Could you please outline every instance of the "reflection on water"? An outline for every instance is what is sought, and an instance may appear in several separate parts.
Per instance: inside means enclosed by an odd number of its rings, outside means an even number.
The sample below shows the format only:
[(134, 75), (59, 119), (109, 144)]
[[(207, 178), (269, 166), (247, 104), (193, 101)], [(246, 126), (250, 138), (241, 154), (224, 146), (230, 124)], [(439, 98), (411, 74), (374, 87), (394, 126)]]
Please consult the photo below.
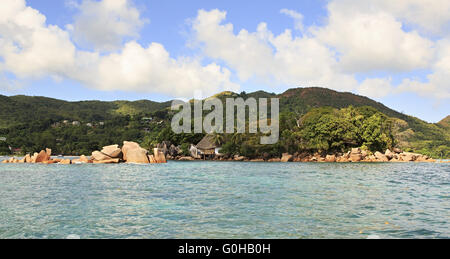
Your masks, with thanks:
[(170, 162), (166, 165), (30, 165), (24, 164), (0, 165), (0, 238), (214, 238), (407, 238), (450, 238), (450, 164), (333, 164), (287, 163)]

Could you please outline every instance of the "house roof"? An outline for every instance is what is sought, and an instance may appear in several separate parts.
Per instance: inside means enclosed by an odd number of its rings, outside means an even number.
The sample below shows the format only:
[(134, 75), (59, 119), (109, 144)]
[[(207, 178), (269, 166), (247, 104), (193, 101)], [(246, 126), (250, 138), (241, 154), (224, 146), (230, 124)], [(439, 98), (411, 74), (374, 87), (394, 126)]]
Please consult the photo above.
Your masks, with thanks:
[(212, 149), (214, 149), (218, 147), (214, 142), (212, 137), (211, 135), (207, 135), (198, 143), (196, 147), (199, 149), (207, 150)]

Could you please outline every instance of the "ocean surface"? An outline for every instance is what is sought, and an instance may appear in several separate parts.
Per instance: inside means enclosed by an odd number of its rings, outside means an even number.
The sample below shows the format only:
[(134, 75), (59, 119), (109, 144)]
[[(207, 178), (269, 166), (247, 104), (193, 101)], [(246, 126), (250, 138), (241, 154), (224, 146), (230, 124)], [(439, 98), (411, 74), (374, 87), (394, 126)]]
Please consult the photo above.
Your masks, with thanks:
[(0, 238), (163, 238), (286, 238), (291, 239), (314, 238), (450, 238), (450, 164), (389, 163), (385, 164), (268, 163), (202, 162), (170, 162), (165, 165), (48, 165), (0, 164)]

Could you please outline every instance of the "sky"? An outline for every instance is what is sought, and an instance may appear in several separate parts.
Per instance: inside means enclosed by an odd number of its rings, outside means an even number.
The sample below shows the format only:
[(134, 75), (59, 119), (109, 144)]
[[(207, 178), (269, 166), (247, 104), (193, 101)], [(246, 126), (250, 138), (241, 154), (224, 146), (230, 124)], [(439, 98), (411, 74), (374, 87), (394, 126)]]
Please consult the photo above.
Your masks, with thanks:
[(7, 0), (0, 5), (0, 94), (44, 96), (72, 101), (85, 100), (134, 100), (145, 99), (165, 101), (175, 98), (191, 98), (199, 93), (205, 97), (227, 90), (238, 92), (262, 90), (281, 93), (290, 88), (318, 86), (367, 96), (401, 112), (418, 117), (429, 122), (437, 122), (450, 114), (450, 2), (446, 0), (303, 0), (248, 0), (244, 1), (180, 0), (148, 1), (140, 0)]

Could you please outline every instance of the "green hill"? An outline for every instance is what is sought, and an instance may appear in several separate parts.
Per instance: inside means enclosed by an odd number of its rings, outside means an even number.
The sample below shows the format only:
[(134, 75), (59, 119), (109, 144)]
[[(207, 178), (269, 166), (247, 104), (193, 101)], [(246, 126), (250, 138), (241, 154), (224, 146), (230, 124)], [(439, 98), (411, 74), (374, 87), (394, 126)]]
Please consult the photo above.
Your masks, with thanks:
[[(104, 145), (129, 140), (144, 142), (149, 146), (156, 141), (171, 140), (178, 144), (194, 143), (200, 136), (173, 136), (170, 131), (170, 118), (173, 114), (167, 110), (171, 102), (160, 103), (147, 100), (133, 101), (116, 101), (112, 102), (92, 101), (69, 102), (45, 97), (13, 96), (9, 97), (0, 95), (0, 137), (7, 137), (10, 145), (30, 152), (45, 147), (50, 147), (62, 153), (87, 153)], [(339, 92), (324, 88), (297, 88), (288, 90), (281, 94), (277, 94), (260, 91), (240, 94), (229, 92), (220, 93), (214, 96), (223, 99), (230, 97), (255, 98), (280, 98), (281, 128), (287, 132), (281, 138), (291, 138), (296, 141), (304, 136), (298, 133), (305, 129), (299, 128), (299, 124), (307, 118), (309, 124), (314, 130), (314, 123), (324, 123), (324, 117), (333, 120), (333, 116), (343, 116), (347, 113), (355, 112), (364, 117), (366, 122), (377, 112), (381, 113), (380, 121), (388, 122), (392, 125), (389, 132), (393, 137), (395, 145), (407, 151), (413, 151), (437, 157), (450, 157), (450, 116), (436, 124), (428, 123), (417, 118), (400, 113), (366, 97), (348, 93)], [(66, 120), (70, 122), (77, 121), (81, 122), (81, 127), (61, 127), (61, 122)], [(150, 124), (141, 122), (144, 117), (152, 118)], [(359, 141), (342, 140), (351, 144)], [(344, 110), (349, 107), (356, 107), (356, 110)], [(279, 147), (279, 152), (287, 149), (287, 147)], [(335, 111), (327, 109), (318, 109), (328, 107), (335, 109)], [(89, 123), (95, 126), (85, 126)], [(100, 127), (100, 122), (105, 125)]]
[(241, 94), (242, 97), (267, 98), (280, 98), (280, 111), (292, 114), (298, 121), (305, 115), (314, 109), (322, 107), (330, 107), (340, 109), (351, 106), (356, 107), (360, 107), (369, 106), (394, 119), (395, 129), (394, 136), (397, 142), (397, 146), (406, 150), (419, 152), (430, 155), (438, 156), (442, 156), (443, 150), (450, 150), (450, 116), (436, 124), (426, 122), (415, 117), (406, 115), (389, 108), (382, 104), (366, 97), (344, 92), (339, 92), (325, 88), (314, 87), (310, 88), (300, 88), (290, 89), (283, 93), (278, 95), (260, 91), (252, 93)]
[(351, 105), (355, 107), (370, 106), (387, 115), (393, 117), (397, 117), (403, 119), (407, 117), (387, 107), (382, 104), (363, 96), (361, 96), (350, 93), (339, 92), (324, 88), (312, 87), (314, 88), (302, 88), (290, 89), (279, 95), (281, 107), (282, 109), (294, 111), (301, 114), (306, 112), (313, 108), (325, 107), (326, 106), (337, 108), (344, 108)]
[(449, 129), (450, 131), (450, 115), (448, 116), (439, 122), (438, 125), (446, 129)]
[[(283, 93), (278, 95), (261, 91), (250, 93), (241, 93), (240, 96), (244, 98), (280, 98), (280, 111), (295, 117), (295, 120), (299, 120), (311, 111), (318, 108), (325, 107), (331, 107), (337, 109), (345, 108), (350, 106), (357, 107), (363, 107), (368, 106), (373, 108), (389, 117), (393, 118), (394, 126), (394, 136), (397, 142), (397, 146), (408, 151), (413, 151), (435, 156), (445, 156), (446, 152), (450, 151), (450, 116), (436, 124), (426, 122), (415, 117), (406, 115), (389, 108), (383, 104), (366, 97), (344, 92), (339, 92), (325, 88), (314, 87), (310, 88), (298, 88), (290, 89)], [(227, 96), (219, 95), (220, 98)]]
[(291, 111), (295, 113), (300, 117), (314, 108), (323, 107), (327, 106), (340, 109), (350, 106), (358, 107), (367, 106), (372, 107), (386, 115), (395, 119), (395, 130), (394, 135), (399, 147), (409, 151), (414, 151), (430, 155), (438, 156), (442, 156), (443, 150), (450, 150), (450, 130), (447, 126), (449, 121), (448, 117), (438, 124), (428, 123), (415, 117), (403, 114), (391, 109), (380, 103), (366, 97), (348, 93), (339, 92), (323, 88), (298, 88), (289, 90), (279, 96), (280, 100), (281, 109), (285, 111)]
[(18, 124), (35, 121), (51, 120), (56, 121), (68, 120), (72, 121), (91, 122), (109, 120), (119, 115), (135, 115), (141, 113), (148, 113), (163, 109), (170, 106), (170, 102), (161, 103), (145, 100), (130, 102), (132, 101), (116, 101), (112, 102), (92, 101), (69, 102), (50, 98), (42, 97), (16, 96), (8, 97), (0, 95), (0, 128), (7, 128)]

